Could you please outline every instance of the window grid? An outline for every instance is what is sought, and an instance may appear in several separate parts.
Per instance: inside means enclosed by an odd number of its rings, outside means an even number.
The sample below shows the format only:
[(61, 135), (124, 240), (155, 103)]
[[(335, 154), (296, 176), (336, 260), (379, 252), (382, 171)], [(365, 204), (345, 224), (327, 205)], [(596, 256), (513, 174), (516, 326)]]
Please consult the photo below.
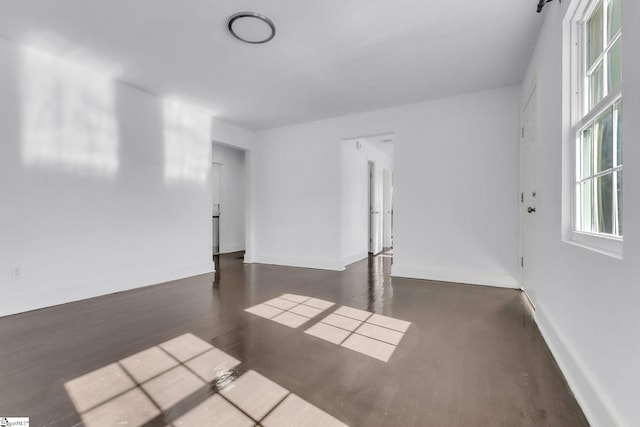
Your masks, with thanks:
[[(591, 3), (577, 26), (578, 30), (579, 64), (577, 68), (580, 88), (577, 105), (579, 113), (573, 131), (575, 138), (574, 230), (583, 233), (622, 239), (621, 205), (622, 161), (618, 145), (621, 149), (621, 136), (619, 130), (622, 109), (620, 81), (619, 56), (614, 58), (614, 49), (620, 49), (622, 32), (618, 22), (613, 22), (614, 34), (610, 34), (611, 18), (616, 18), (615, 11), (613, 16), (609, 17), (610, 9), (620, 5), (614, 0), (598, 0)], [(601, 165), (608, 154), (611, 164)], [(619, 67), (610, 76), (611, 65)], [(607, 134), (606, 120), (610, 120)], [(605, 204), (611, 203), (610, 211)], [(585, 170), (586, 165), (590, 170)]]
[[(581, 28), (582, 50), (581, 68), (586, 69), (584, 73), (586, 77), (582, 80), (583, 89), (582, 93), (586, 95), (582, 97), (582, 107), (581, 116), (584, 116), (598, 107), (602, 103), (610, 104), (607, 100), (607, 96), (618, 88), (608, 88), (609, 76), (609, 68), (610, 54), (612, 49), (621, 38), (621, 27), (611, 38), (608, 33), (609, 27), (609, 7), (606, 7), (614, 0), (598, 0), (593, 2), (587, 13), (585, 14), (586, 18), (580, 23)], [(598, 13), (599, 9), (602, 9), (602, 20), (600, 37), (601, 45), (598, 50), (598, 54), (592, 64), (589, 67), (590, 51), (588, 22)], [(601, 79), (602, 85), (602, 95), (599, 101), (589, 104), (593, 97), (591, 84), (593, 75), (600, 66), (602, 67), (602, 75)]]

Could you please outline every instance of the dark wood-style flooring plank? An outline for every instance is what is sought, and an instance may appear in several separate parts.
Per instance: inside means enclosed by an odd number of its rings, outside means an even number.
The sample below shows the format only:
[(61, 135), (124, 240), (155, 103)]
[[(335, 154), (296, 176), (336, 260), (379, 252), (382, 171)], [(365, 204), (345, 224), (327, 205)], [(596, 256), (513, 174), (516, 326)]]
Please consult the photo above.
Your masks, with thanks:
[[(391, 258), (381, 256), (358, 262), (339, 272), (261, 265), (244, 265), (235, 253), (218, 258), (216, 273), (0, 318), (0, 416), (29, 416), (34, 426), (74, 426), (81, 421), (64, 389), (65, 382), (189, 331), (242, 361), (242, 372), (252, 368), (351, 426), (584, 426), (588, 425), (535, 324), (519, 291), (477, 286), (395, 278), (389, 276)], [(347, 305), (413, 322), (388, 364), (305, 334), (304, 330), (341, 305)], [(245, 313), (243, 309), (284, 293), (295, 293), (334, 301), (338, 304), (297, 330)]]

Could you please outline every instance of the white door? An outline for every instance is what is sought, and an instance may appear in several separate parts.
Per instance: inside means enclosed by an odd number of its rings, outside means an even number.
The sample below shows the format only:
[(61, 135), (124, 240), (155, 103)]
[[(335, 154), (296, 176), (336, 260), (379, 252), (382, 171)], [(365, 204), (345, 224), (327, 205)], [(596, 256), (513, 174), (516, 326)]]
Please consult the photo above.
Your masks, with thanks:
[(218, 163), (213, 163), (211, 176), (212, 182), (212, 232), (213, 230), (212, 241), (213, 253), (216, 254), (220, 252), (220, 222), (222, 198), (222, 164)]
[(383, 191), (382, 180), (382, 171), (378, 171), (373, 162), (369, 162), (369, 239), (370, 237), (369, 252), (376, 255), (382, 251), (383, 238), (382, 208), (383, 210), (382, 203), (383, 199), (382, 195)]
[(536, 89), (534, 88), (522, 112), (522, 118), (520, 152), (520, 186), (521, 190), (520, 201), (521, 247), (521, 277), (522, 287), (531, 295), (536, 281), (537, 253), (537, 215), (539, 195), (536, 186), (536, 116), (537, 100)]
[(390, 170), (384, 169), (383, 174), (383, 186), (384, 190), (383, 195), (383, 246), (388, 248), (393, 246), (392, 239), (392, 173)]

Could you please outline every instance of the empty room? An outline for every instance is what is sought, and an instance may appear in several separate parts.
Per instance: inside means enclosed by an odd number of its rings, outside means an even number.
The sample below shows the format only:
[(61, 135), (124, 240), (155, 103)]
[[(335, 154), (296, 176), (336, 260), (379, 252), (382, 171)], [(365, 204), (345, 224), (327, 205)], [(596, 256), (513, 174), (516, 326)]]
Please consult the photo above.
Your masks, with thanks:
[(640, 252), (640, 150), (631, 127), (640, 114), (640, 26), (640, 3), (634, 0), (338, 1), (127, 0), (2, 0), (0, 12), (0, 426), (98, 427), (125, 426), (369, 427), (422, 426), (636, 426), (640, 424), (640, 329), (638, 268)]

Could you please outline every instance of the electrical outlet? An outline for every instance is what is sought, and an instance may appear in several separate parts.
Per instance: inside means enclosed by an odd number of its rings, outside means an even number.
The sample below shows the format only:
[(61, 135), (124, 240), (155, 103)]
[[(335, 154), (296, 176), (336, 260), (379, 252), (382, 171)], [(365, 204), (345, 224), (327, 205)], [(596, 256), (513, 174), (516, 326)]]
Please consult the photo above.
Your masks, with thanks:
[(11, 278), (13, 279), (17, 279), (21, 277), (22, 273), (22, 268), (18, 266), (12, 266), (11, 269)]

